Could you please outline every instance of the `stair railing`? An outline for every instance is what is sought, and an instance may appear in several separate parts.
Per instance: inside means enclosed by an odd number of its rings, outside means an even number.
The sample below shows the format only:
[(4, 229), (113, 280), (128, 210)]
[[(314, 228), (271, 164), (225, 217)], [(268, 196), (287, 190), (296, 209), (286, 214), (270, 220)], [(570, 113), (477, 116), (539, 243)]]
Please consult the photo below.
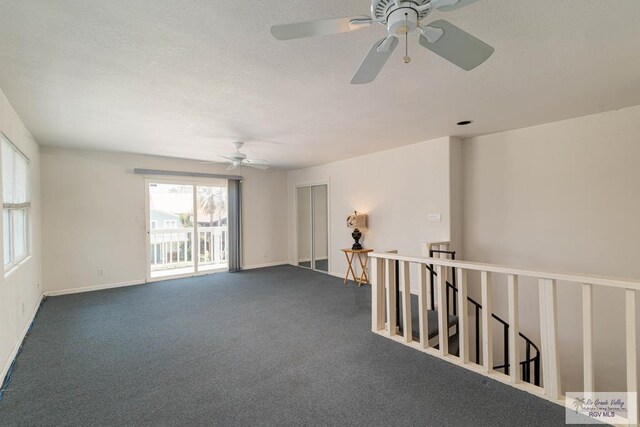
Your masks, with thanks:
[[(525, 348), (525, 359), (519, 362), (522, 371), (521, 378), (525, 382), (540, 386), (540, 351), (533, 341), (520, 332), (518, 336), (524, 340)], [(494, 370), (503, 370), (505, 374), (509, 375), (510, 366), (508, 353), (509, 347), (509, 324), (493, 312), (491, 317), (500, 323), (503, 329), (503, 349), (504, 356), (502, 365), (493, 365)], [(480, 364), (480, 317), (482, 306), (471, 297), (467, 297), (467, 302), (472, 306), (476, 321), (474, 330), (475, 354), (475, 363)], [(446, 297), (447, 319), (450, 314), (450, 308), (452, 305), (453, 315), (456, 316), (458, 303), (456, 281), (456, 275), (452, 274), (453, 283), (446, 281), (447, 289)], [(399, 261), (395, 261), (395, 275), (396, 315), (399, 333), (403, 333), (401, 314), (400, 290), (398, 286), (399, 280)], [(456, 252), (442, 249), (429, 249), (429, 254), (432, 259), (434, 254), (450, 256), (454, 261)], [(435, 278), (437, 274), (432, 265), (426, 265), (430, 275), (430, 293), (434, 295)], [(430, 310), (436, 310), (433, 297), (430, 306)]]
[[(525, 348), (525, 360), (519, 362), (522, 370), (521, 379), (528, 383), (532, 383), (538, 387), (540, 384), (540, 352), (536, 344), (521, 332), (519, 332), (518, 336), (524, 340)], [(510, 375), (509, 350), (509, 324), (493, 312), (491, 317), (502, 325), (503, 333), (503, 365), (494, 365), (493, 369), (496, 370), (502, 369), (506, 375)], [(482, 305), (469, 296), (466, 301), (473, 307), (475, 316), (475, 363), (480, 364), (480, 324)], [(452, 271), (452, 282), (446, 281), (447, 290), (446, 299), (447, 316), (449, 316), (451, 307), (452, 307), (453, 315), (457, 315), (458, 300), (457, 295), (458, 290), (456, 280), (457, 275)], [(437, 253), (442, 259), (442, 254), (449, 259), (456, 261), (456, 251), (440, 249), (429, 249), (429, 255), (432, 259)], [(432, 294), (434, 291), (436, 273), (433, 264), (426, 266), (430, 273), (430, 287)]]
[[(636, 325), (636, 295), (640, 288), (640, 281), (541, 271), (429, 257), (402, 256), (396, 253), (371, 253), (372, 265), (372, 331), (393, 340), (544, 398), (564, 406), (566, 401), (577, 404), (562, 394), (558, 334), (557, 281), (575, 284), (582, 287), (584, 393), (595, 392), (593, 322), (593, 287), (623, 289), (625, 294), (626, 386), (629, 396), (628, 419), (617, 415), (609, 420), (613, 424), (638, 424), (638, 387)], [(508, 374), (497, 371), (493, 363), (492, 292), (492, 279), (493, 275), (505, 275), (507, 279), (508, 321), (498, 320), (508, 324), (507, 358), (509, 366), (518, 366), (520, 350), (518, 291), (519, 278), (532, 278), (538, 281), (541, 345), (539, 351), (538, 367), (542, 373), (542, 387), (530, 383), (520, 369), (508, 369)], [(481, 366), (470, 361), (470, 347), (469, 320), (467, 310), (458, 310), (459, 356), (450, 355), (448, 349), (448, 334), (438, 333), (438, 349), (430, 346), (428, 335), (428, 321), (427, 311), (429, 307), (447, 307), (446, 296), (449, 286), (445, 277), (447, 268), (455, 270), (456, 284), (455, 299), (461, 308), (468, 300), (467, 272), (479, 272), (481, 301), (475, 303), (483, 308), (477, 312), (481, 321), (482, 341), (480, 346), (482, 351)], [(412, 330), (410, 264), (418, 265), (418, 315), (419, 341), (414, 341)], [(448, 331), (447, 310), (439, 309), (437, 313), (439, 331)], [(429, 269), (434, 270), (435, 284), (433, 291), (428, 285)], [(403, 328), (402, 335), (398, 335), (398, 315), (401, 310)], [(402, 297), (396, 294), (396, 286), (402, 293)]]

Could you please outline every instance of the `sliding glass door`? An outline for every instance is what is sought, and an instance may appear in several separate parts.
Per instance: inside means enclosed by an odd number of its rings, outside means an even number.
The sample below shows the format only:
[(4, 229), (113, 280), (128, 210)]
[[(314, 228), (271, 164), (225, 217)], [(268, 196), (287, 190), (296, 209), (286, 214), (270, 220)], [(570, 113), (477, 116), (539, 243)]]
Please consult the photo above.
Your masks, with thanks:
[(228, 252), (227, 245), (227, 225), (228, 220), (227, 209), (227, 188), (208, 186), (197, 186), (198, 240), (198, 263), (200, 271), (222, 269), (227, 269), (227, 256)]
[(221, 180), (215, 185), (205, 185), (194, 183), (158, 181), (148, 181), (148, 208), (149, 274), (150, 278), (185, 275), (206, 271), (227, 269), (227, 196), (226, 181)]
[(150, 265), (151, 277), (156, 277), (194, 273), (195, 271), (193, 238), (194, 234), (194, 208), (193, 199), (194, 195), (193, 186), (187, 185), (155, 183), (149, 183), (149, 215)]

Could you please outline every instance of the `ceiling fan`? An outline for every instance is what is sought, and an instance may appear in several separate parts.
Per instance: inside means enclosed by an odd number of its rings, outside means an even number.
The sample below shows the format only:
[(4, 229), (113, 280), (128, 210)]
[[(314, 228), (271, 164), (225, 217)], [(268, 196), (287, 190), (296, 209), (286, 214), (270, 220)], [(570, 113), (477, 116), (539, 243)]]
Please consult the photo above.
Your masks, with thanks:
[(483, 63), (494, 53), (494, 48), (445, 20), (437, 20), (427, 24), (423, 22), (433, 10), (452, 11), (468, 5), (479, 0), (372, 0), (371, 13), (373, 17), (361, 16), (329, 19), (272, 26), (271, 33), (277, 40), (288, 40), (314, 36), (347, 32), (367, 27), (377, 22), (387, 28), (388, 36), (374, 43), (351, 81), (352, 84), (361, 84), (373, 82), (399, 43), (399, 37), (405, 36), (405, 51), (404, 62), (409, 63), (411, 59), (408, 54), (408, 34), (416, 30), (420, 32), (419, 41), (420, 45), (465, 70), (470, 71)]
[[(226, 163), (229, 163), (228, 171), (237, 169), (240, 166), (247, 166), (258, 169), (264, 170), (268, 169), (270, 164), (266, 160), (252, 159), (248, 159), (246, 155), (240, 151), (240, 150), (244, 144), (243, 142), (234, 142), (233, 144), (237, 151), (225, 156), (219, 155), (217, 156), (226, 159)], [(221, 163), (219, 162), (201, 162), (206, 164), (215, 163)]]

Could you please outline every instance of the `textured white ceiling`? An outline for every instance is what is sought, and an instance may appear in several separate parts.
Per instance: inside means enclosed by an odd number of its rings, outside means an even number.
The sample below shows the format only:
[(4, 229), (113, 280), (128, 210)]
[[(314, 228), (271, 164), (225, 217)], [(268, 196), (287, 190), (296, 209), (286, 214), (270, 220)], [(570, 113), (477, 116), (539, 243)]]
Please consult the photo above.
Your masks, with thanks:
[[(238, 1), (200, 0), (21, 0), (0, 2), (0, 86), (40, 144), (205, 159), (231, 151), (231, 140), (247, 140), (245, 151), (252, 157), (264, 158), (285, 169), (323, 163), (447, 135), (483, 134), (640, 104), (640, 0), (484, 0), (452, 13), (432, 13), (431, 19), (445, 18), (494, 46), (497, 52), (486, 64), (471, 72), (465, 72), (418, 46), (415, 34), (410, 44), (412, 63), (403, 65), (399, 48), (374, 84), (349, 86), (350, 79), (371, 45), (386, 34), (380, 25), (356, 32), (285, 42), (276, 41), (270, 34), (271, 24), (370, 13), (369, 0), (254, 0)], [(454, 124), (461, 119), (474, 119), (474, 125), (461, 129)]]

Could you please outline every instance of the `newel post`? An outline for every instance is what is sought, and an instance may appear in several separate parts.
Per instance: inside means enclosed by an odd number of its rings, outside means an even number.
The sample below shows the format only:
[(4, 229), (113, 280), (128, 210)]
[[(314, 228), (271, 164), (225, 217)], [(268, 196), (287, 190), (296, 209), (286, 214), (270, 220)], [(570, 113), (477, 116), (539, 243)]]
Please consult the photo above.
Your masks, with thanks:
[(380, 258), (375, 258), (371, 266), (372, 270), (372, 331), (377, 332), (384, 329), (385, 325), (385, 319), (384, 294), (385, 290), (384, 267), (384, 260)]
[(558, 327), (557, 306), (556, 281), (548, 279), (539, 279), (539, 286), (540, 323), (541, 341), (541, 349), (544, 386), (545, 395), (554, 399), (559, 399), (561, 392), (560, 365), (558, 347)]

